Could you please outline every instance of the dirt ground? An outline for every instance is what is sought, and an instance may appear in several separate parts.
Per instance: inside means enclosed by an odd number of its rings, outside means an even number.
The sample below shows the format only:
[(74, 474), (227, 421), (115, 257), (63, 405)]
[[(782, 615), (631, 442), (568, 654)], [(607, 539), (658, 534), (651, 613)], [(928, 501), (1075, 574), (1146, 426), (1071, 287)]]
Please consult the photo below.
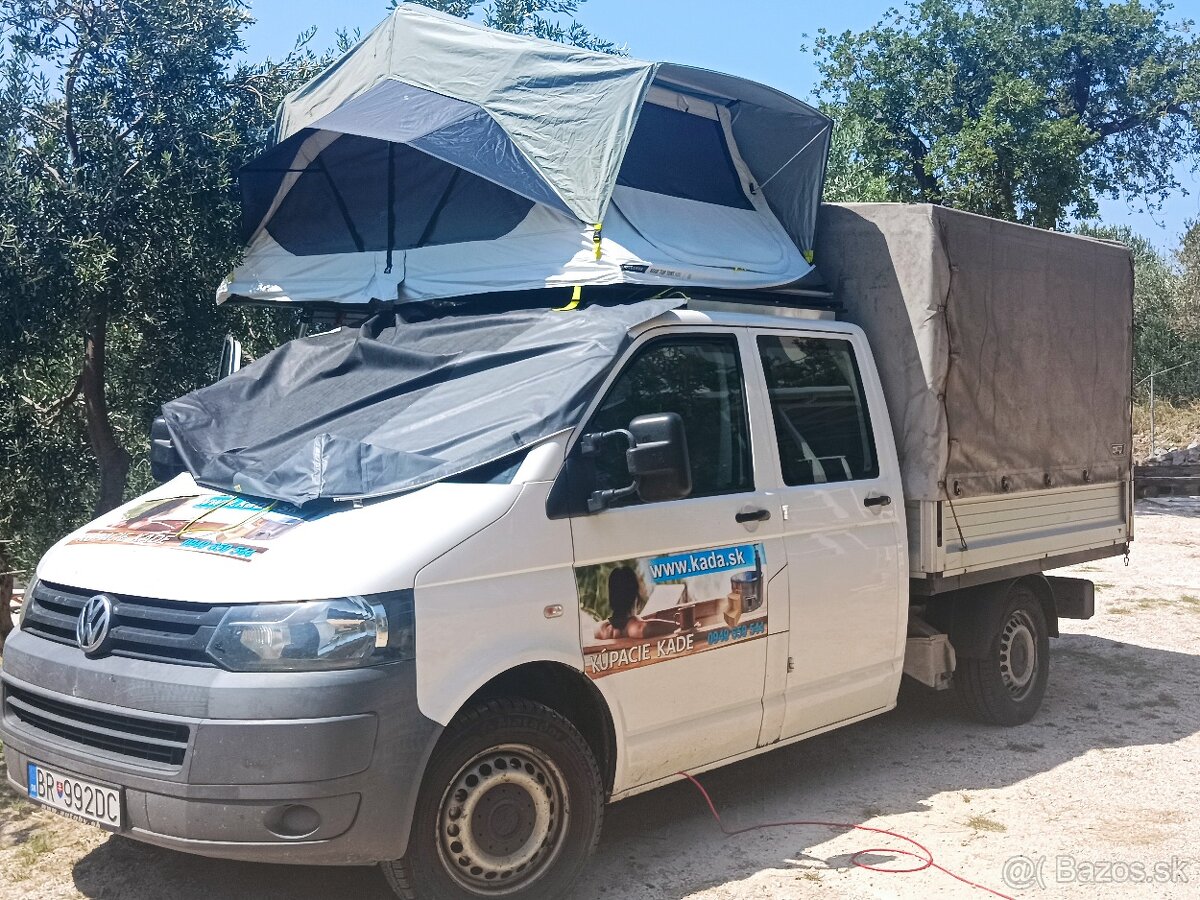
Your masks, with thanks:
[[(1052, 675), (1044, 708), (1031, 724), (1010, 730), (974, 725), (960, 718), (952, 696), (905, 685), (897, 711), (701, 777), (730, 828), (786, 819), (832, 820), (900, 831), (927, 846), (941, 866), (1012, 897), (1200, 897), (1200, 655), (1200, 500), (1161, 499), (1141, 502), (1131, 567), (1116, 559), (1075, 569), (1098, 583), (1098, 615), (1089, 622), (1063, 622), (1064, 636), (1052, 644)], [(690, 784), (676, 784), (610, 807), (599, 851), (577, 896), (582, 900), (689, 898), (696, 900), (749, 900), (753, 898), (920, 898), (989, 896), (933, 869), (911, 874), (877, 874), (852, 865), (858, 850), (904, 846), (883, 836), (810, 827), (784, 827), (725, 839)], [(6, 792), (0, 793), (0, 898), (93, 898), (229, 900), (240, 897), (385, 900), (390, 894), (374, 869), (311, 869), (221, 862), (151, 848), (55, 817)], [(863, 857), (863, 862), (902, 869), (913, 862), (883, 848)]]

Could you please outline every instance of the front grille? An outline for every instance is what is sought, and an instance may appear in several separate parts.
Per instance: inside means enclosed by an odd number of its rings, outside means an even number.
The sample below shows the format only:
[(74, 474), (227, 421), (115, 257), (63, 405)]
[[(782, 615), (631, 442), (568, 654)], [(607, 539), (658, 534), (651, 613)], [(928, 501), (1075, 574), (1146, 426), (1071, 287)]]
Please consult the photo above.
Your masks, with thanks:
[[(210, 604), (182, 603), (124, 595), (108, 594), (113, 600), (113, 617), (104, 655), (108, 655), (215, 668), (215, 663), (205, 654), (208, 643), (229, 606)], [(38, 581), (26, 599), (21, 630), (63, 644), (76, 645), (75, 629), (82, 607), (96, 593)]]
[(6, 685), (5, 692), (6, 713), (30, 728), (81, 745), (128, 757), (176, 766), (183, 764), (187, 749), (190, 731), (187, 725), (100, 710), (57, 698)]

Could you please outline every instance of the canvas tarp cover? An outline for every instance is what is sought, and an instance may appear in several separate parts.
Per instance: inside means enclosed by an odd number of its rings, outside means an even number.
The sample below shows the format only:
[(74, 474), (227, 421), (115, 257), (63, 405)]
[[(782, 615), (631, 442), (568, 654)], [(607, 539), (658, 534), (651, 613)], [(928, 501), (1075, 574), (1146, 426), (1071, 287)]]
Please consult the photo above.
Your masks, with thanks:
[(1118, 244), (1036, 229), (929, 205), (853, 204), (823, 206), (819, 220), (816, 262), (852, 321), (863, 327), (871, 343), (884, 386), (908, 499), (934, 500), (1022, 491), (1128, 479), (1131, 462), (1132, 269), (1130, 251)]
[(162, 409), (174, 445), (196, 481), (211, 488), (303, 504), (313, 501), (364, 498), (411, 490), (510, 455), (575, 424), (627, 341), (630, 328), (681, 304), (680, 300), (658, 300), (615, 306), (591, 306), (567, 313), (546, 310), (522, 310), (483, 315), (450, 315), (423, 322), (405, 323), (391, 312), (373, 317), (357, 329), (343, 329), (291, 342), (219, 382), (166, 404)]
[(285, 99), (279, 111), (275, 146), (242, 170), (244, 260), (217, 293), (219, 299), (352, 303), (414, 300), (573, 285), (680, 284), (751, 288), (788, 284), (807, 275), (831, 129), (830, 119), (794, 98), (745, 79), (678, 65), (645, 62), (495, 31), (412, 4), (403, 4), (339, 61)]

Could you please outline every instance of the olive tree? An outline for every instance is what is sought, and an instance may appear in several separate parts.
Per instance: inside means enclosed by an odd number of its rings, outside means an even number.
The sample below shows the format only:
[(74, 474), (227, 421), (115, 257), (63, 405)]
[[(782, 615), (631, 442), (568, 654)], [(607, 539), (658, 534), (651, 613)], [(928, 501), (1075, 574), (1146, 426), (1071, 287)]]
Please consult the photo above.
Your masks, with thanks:
[[(583, 48), (602, 52), (622, 54), (626, 52), (624, 47), (594, 35), (574, 18), (585, 0), (416, 0), (419, 4), (463, 18), (478, 17), (484, 25), (504, 31), (567, 43)], [(391, 7), (398, 5), (399, 0), (391, 0)]]
[(275, 341), (279, 324), (265, 314), (215, 308), (214, 287), (238, 259), (236, 169), (265, 145), (277, 103), (287, 89), (318, 71), (328, 60), (301, 44), (283, 60), (252, 65), (241, 61), (241, 33), (250, 20), (242, 2), (231, 0), (0, 0), (0, 473), (0, 595), (12, 588), (3, 573), (26, 575), (49, 542), (95, 514), (110, 509), (149, 480), (145, 461), (149, 423), (161, 403), (210, 381), (222, 337), (228, 329), (247, 335), (249, 347)]
[(1181, 187), (1173, 173), (1178, 162), (1195, 160), (1200, 147), (1200, 43), (1192, 32), (1192, 22), (1172, 22), (1170, 5), (1159, 0), (914, 0), (863, 32), (819, 33), (815, 42), (821, 95), (856, 141), (855, 154), (870, 173), (886, 181), (892, 199), (943, 204), (1042, 227), (1059, 227), (1069, 219), (1095, 218), (1098, 197), (1136, 197), (1152, 208)]

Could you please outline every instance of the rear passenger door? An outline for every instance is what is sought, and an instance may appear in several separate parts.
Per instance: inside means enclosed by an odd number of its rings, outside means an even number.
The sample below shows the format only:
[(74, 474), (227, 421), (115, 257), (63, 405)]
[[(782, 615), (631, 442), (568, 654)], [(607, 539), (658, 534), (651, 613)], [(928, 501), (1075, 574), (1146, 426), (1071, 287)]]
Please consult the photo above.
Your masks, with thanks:
[(873, 377), (865, 388), (861, 361), (867, 352), (865, 340), (854, 334), (760, 330), (752, 335), (777, 457), (771, 471), (762, 473), (779, 496), (790, 593), (789, 661), (781, 737), (792, 736), (893, 705), (902, 666), (906, 620), (906, 561), (902, 559), (903, 499), (882, 393)]

